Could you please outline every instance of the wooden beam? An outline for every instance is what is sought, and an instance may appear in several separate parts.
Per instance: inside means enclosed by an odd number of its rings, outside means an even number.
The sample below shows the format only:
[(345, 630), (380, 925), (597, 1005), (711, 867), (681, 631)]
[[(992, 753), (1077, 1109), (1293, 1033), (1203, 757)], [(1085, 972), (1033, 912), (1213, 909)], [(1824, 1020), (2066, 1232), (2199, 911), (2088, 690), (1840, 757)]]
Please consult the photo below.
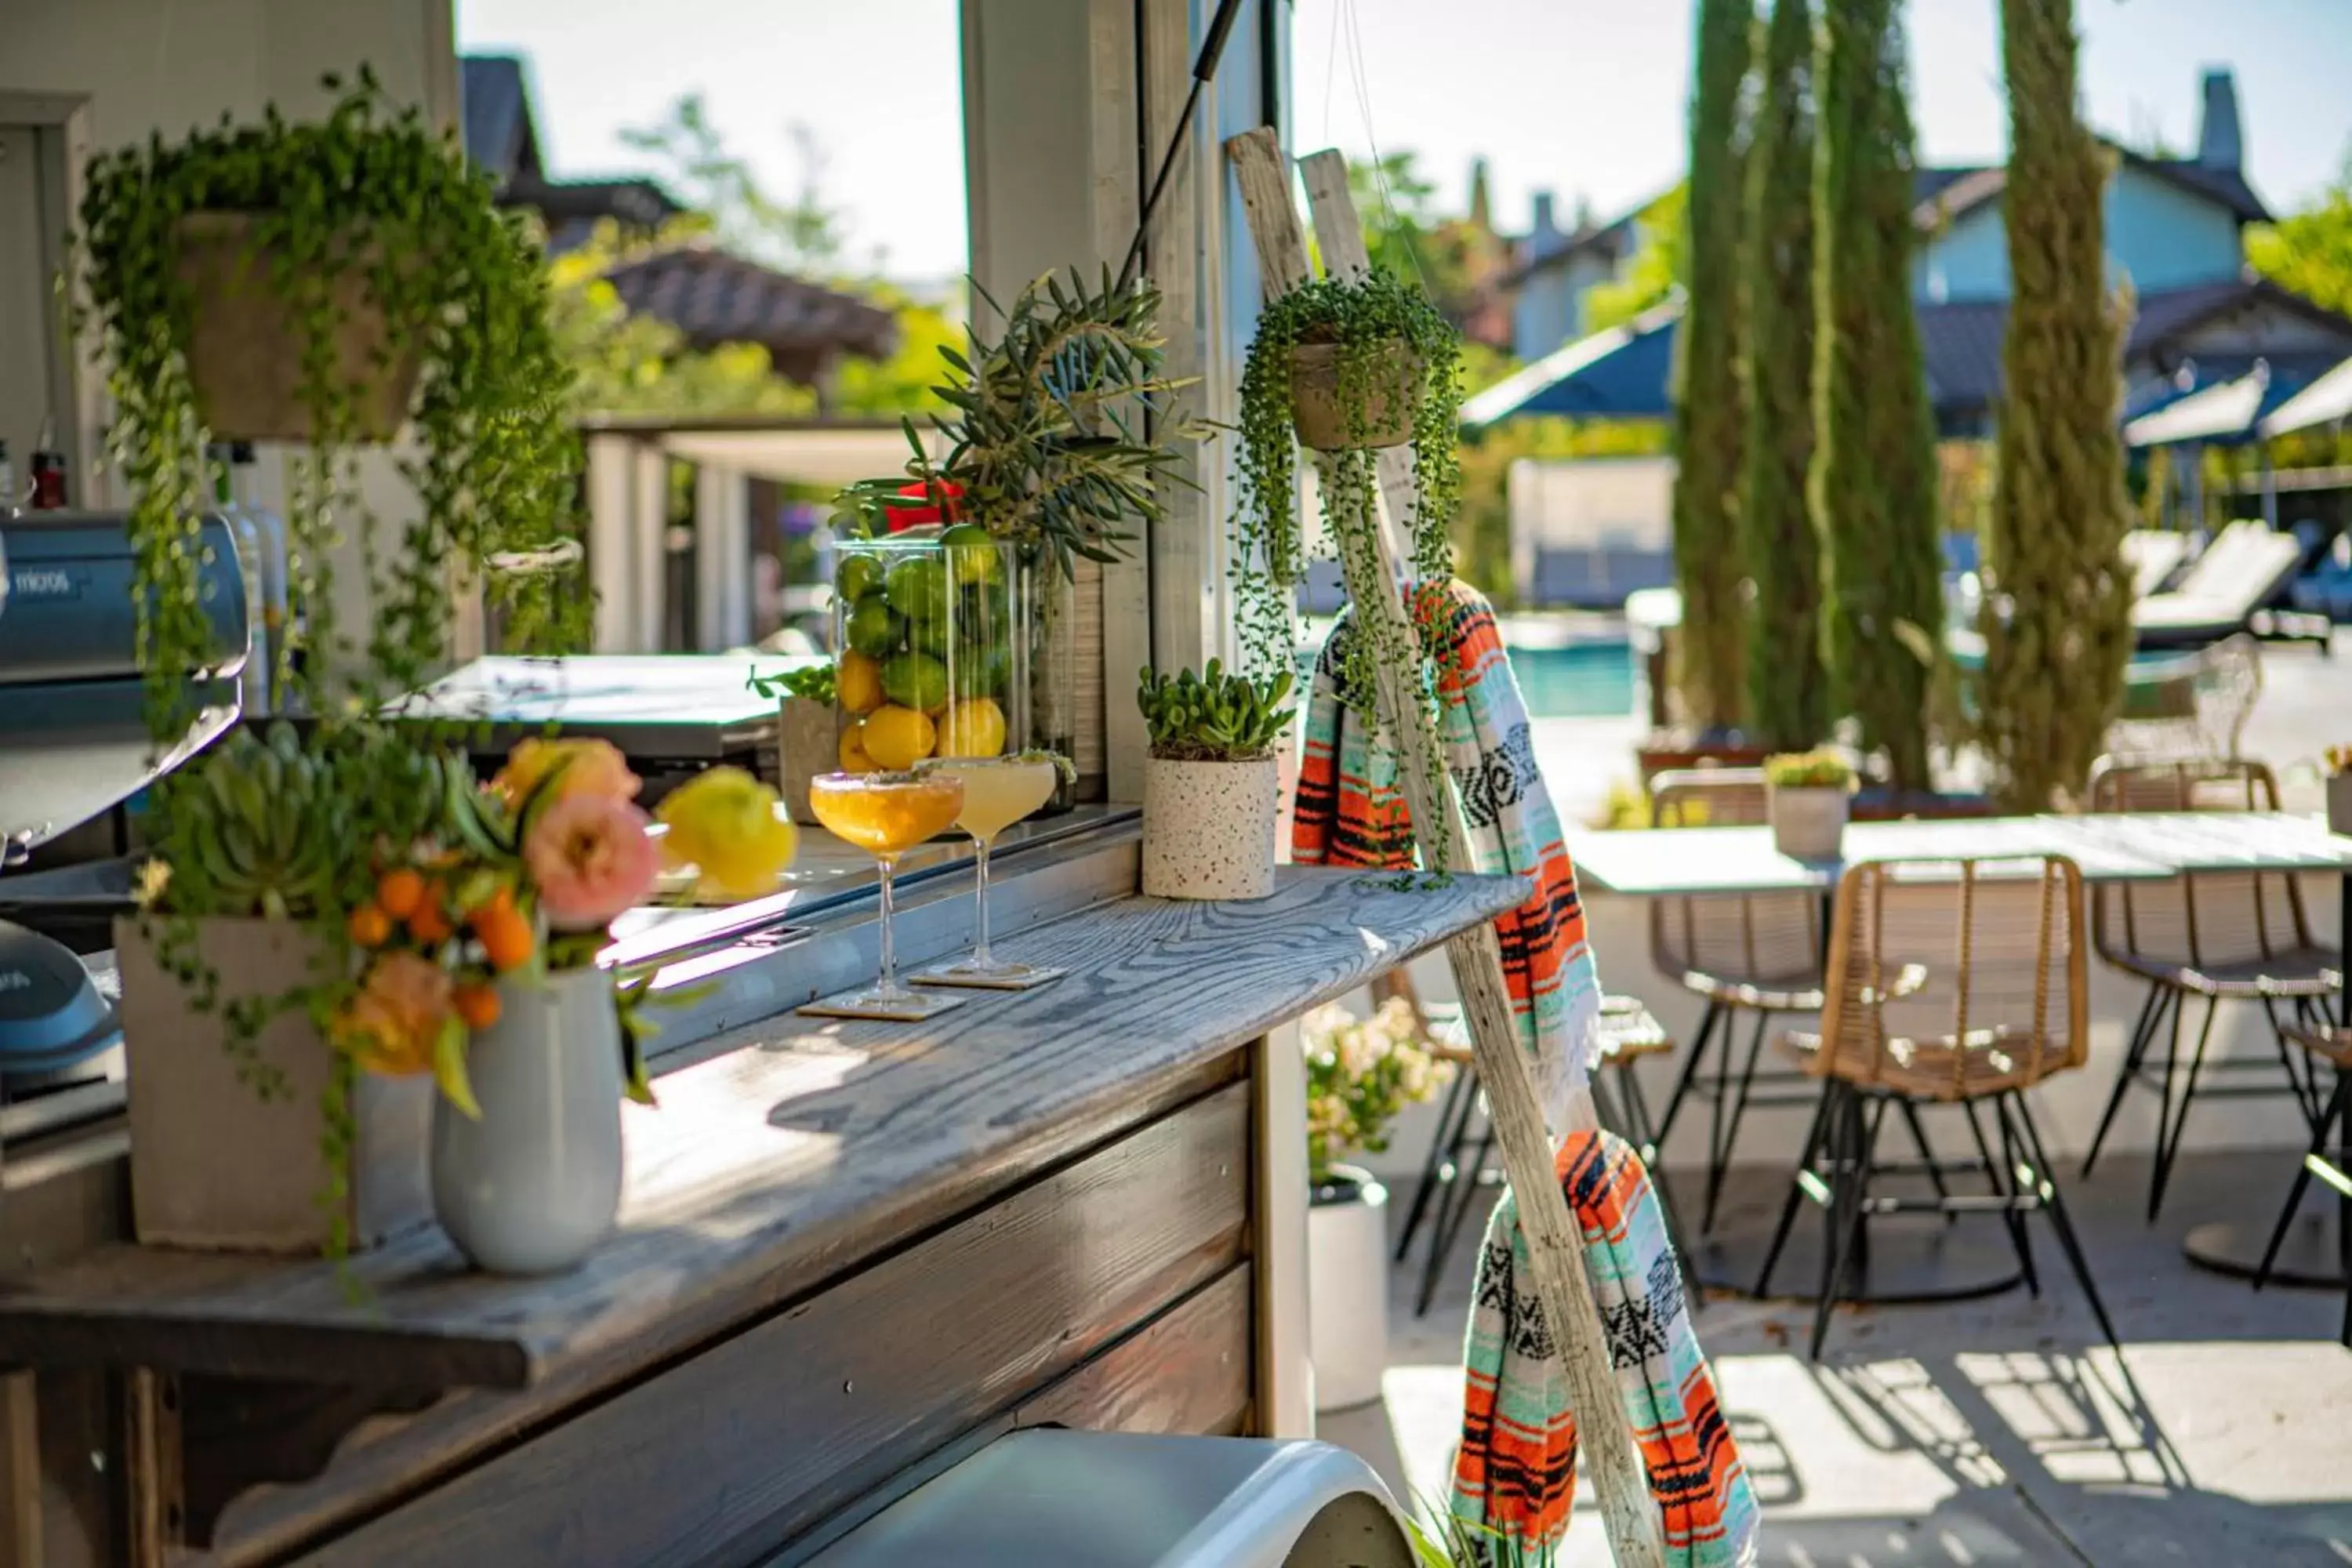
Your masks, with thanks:
[[(1622, 1568), (1664, 1568), (1658, 1518), (1623, 1412), (1598, 1309), (1581, 1263), (1581, 1239), (1554, 1173), (1552, 1144), (1514, 1025), (1497, 939), (1491, 924), (1483, 922), (1448, 942), (1448, 954), (1472, 1035), (1476, 1065), (1505, 1158), (1545, 1316), (1560, 1352), (1615, 1562)], [(1444, 777), (1436, 736), (1409, 672), (1381, 666), (1377, 671), (1379, 713), (1400, 754), (1399, 773), (1421, 846), (1451, 867), (1464, 866), (1463, 839), (1451, 796), (1432, 793), (1431, 780)], [(1287, 167), (1274, 130), (1262, 127), (1228, 142), (1258, 245), (1266, 292), (1270, 299), (1307, 279), (1312, 272), (1290, 197)], [(1385, 526), (1337, 541), (1354, 614), (1381, 624), (1387, 642), (1411, 646), (1418, 639), (1395, 584), (1402, 563)], [(1360, 231), (1338, 153), (1326, 152), (1307, 160), (1322, 255), (1341, 277), (1368, 268)], [(1580, 1093), (1575, 1117), (1590, 1122), (1590, 1096)]]

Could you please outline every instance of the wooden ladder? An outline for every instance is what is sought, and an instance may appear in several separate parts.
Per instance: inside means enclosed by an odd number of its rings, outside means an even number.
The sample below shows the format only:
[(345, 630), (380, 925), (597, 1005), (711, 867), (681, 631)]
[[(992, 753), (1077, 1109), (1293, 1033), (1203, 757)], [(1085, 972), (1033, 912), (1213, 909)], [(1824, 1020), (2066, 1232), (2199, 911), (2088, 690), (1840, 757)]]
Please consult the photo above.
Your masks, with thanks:
[[(1659, 1519), (1617, 1386), (1597, 1306), (1584, 1271), (1580, 1237), (1555, 1174), (1552, 1145), (1517, 1037), (1495, 929), (1483, 922), (1448, 942), (1448, 955), (1533, 1268), (1547, 1323), (1564, 1360), (1582, 1445), (1618, 1568), (1664, 1568)], [(1379, 525), (1373, 531), (1335, 530), (1346, 587), (1357, 616), (1382, 623), (1379, 646), (1415, 646), (1418, 640), (1400, 591), (1402, 564), (1396, 530), (1412, 494), (1412, 459), (1403, 447), (1377, 454)], [(1381, 666), (1377, 674), (1379, 718), (1399, 750), (1399, 773), (1418, 841), (1433, 861), (1463, 868), (1465, 844), (1452, 791), (1432, 792), (1431, 780), (1444, 778), (1437, 734), (1409, 671)], [(1265, 296), (1273, 300), (1311, 280), (1312, 268), (1291, 189), (1289, 164), (1274, 129), (1261, 127), (1226, 142), (1258, 256)], [(1340, 153), (1324, 150), (1300, 163), (1323, 263), (1330, 276), (1352, 279), (1370, 274), (1370, 264)], [(1573, 1127), (1595, 1124), (1590, 1090), (1580, 1089), (1570, 1113)], [(1312, 454), (1329, 494), (1326, 458)]]

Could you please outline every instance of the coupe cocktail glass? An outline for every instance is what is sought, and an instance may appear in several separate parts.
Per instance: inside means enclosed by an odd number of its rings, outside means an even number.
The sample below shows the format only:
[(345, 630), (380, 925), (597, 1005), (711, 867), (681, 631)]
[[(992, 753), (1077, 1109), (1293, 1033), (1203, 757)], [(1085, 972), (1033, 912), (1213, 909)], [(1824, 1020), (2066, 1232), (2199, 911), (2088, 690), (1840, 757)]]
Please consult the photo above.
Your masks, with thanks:
[(977, 876), (974, 949), (965, 960), (917, 976), (924, 984), (1016, 989), (1056, 976), (1060, 972), (995, 960), (991, 953), (988, 917), (990, 856), (995, 839), (1003, 830), (1040, 811), (1052, 797), (1060, 775), (1057, 762), (1048, 755), (985, 758), (945, 758), (925, 763), (920, 771), (923, 777), (953, 777), (961, 782), (964, 800), (955, 824), (971, 836), (975, 843)]
[(961, 780), (942, 774), (833, 773), (812, 780), (810, 805), (818, 821), (839, 838), (874, 856), (879, 868), (880, 950), (877, 983), (870, 989), (818, 1005), (821, 1011), (916, 1020), (956, 1005), (953, 999), (919, 994), (898, 984), (893, 936), (893, 872), (901, 855), (955, 824), (965, 805)]

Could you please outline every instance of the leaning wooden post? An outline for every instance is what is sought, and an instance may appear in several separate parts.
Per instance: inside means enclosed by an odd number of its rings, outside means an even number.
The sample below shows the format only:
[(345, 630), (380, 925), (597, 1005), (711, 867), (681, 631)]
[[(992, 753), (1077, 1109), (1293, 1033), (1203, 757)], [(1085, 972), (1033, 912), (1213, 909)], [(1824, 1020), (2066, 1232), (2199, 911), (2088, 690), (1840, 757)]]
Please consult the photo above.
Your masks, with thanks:
[[(1476, 1064), (1516, 1200), (1548, 1326), (1560, 1352), (1579, 1418), (1578, 1429), (1619, 1568), (1663, 1568), (1664, 1559), (1657, 1513), (1623, 1412), (1598, 1309), (1584, 1272), (1580, 1236), (1555, 1175), (1552, 1145), (1517, 1037), (1496, 931), (1484, 922), (1448, 942), (1448, 955), (1469, 1028)], [(1377, 669), (1378, 713), (1399, 752), (1399, 773), (1420, 845), (1451, 867), (1463, 865), (1464, 842), (1450, 791), (1433, 797), (1429, 781), (1444, 776), (1437, 735), (1408, 671)], [(1258, 254), (1265, 294), (1273, 299), (1311, 279), (1312, 272), (1290, 185), (1287, 162), (1272, 128), (1259, 128), (1227, 142)], [(1380, 621), (1405, 647), (1419, 641), (1397, 586), (1402, 567), (1384, 524), (1369, 531), (1337, 530), (1345, 582), (1356, 616)], [(1325, 268), (1340, 278), (1369, 272), (1369, 261), (1340, 154), (1325, 151), (1303, 163)], [(1411, 458), (1401, 448), (1380, 453), (1376, 466), (1384, 499), (1411, 494)], [(1592, 1119), (1589, 1094), (1580, 1090), (1570, 1119), (1589, 1126)]]

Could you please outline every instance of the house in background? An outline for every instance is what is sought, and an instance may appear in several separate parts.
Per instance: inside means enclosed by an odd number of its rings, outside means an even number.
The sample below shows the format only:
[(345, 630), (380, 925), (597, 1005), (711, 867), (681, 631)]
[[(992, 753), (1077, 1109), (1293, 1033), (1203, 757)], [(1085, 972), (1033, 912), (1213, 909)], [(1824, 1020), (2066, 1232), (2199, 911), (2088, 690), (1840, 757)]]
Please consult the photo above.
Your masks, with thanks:
[[(2252, 275), (2244, 266), (2243, 226), (2271, 216), (2243, 174), (2244, 135), (2234, 80), (2226, 68), (2206, 71), (2198, 148), (2188, 157), (2159, 157), (2119, 147), (2104, 203), (2110, 268), (2118, 284), (2131, 288), (2135, 312), (2125, 355), (2126, 416), (2142, 415), (2199, 390), (2264, 370), (2265, 413), (2352, 353), (2352, 321)], [(1640, 239), (1633, 217), (1545, 246), (1550, 200), (1538, 195), (1532, 257), (1518, 268), (1519, 354), (1538, 363), (1469, 402), (1465, 418), (1482, 424), (1518, 412), (1651, 418), (1671, 412), (1666, 383), (1677, 306), (1664, 305), (1627, 328), (1596, 335), (1581, 332), (1584, 296), (1594, 283), (1612, 276)], [(1931, 399), (1941, 430), (1955, 437), (1989, 434), (2001, 388), (2001, 349), (2010, 287), (2002, 213), (2008, 172), (1999, 165), (1921, 168), (1915, 219), (1925, 236), (1916, 264), (1915, 291)]]
[[(897, 325), (891, 314), (851, 295), (793, 277), (699, 242), (653, 248), (605, 274), (627, 308), (672, 324), (698, 350), (745, 342), (764, 347), (778, 374), (817, 390), (822, 406), (835, 368), (845, 356), (883, 359), (896, 349)], [(523, 62), (513, 57), (489, 56), (461, 58), (462, 127), (467, 155), (493, 176), (499, 205), (536, 213), (546, 226), (550, 252), (560, 254), (584, 243), (601, 222), (614, 221), (626, 233), (649, 240), (687, 209), (650, 179), (555, 180), (546, 172)]]
[(1593, 286), (1616, 279), (1622, 268), (1648, 242), (1640, 210), (1604, 225), (1594, 223), (1588, 212), (1580, 208), (1574, 231), (1563, 233), (1556, 225), (1553, 192), (1535, 193), (1531, 231), (1515, 243), (1520, 258), (1503, 281), (1510, 299), (1513, 352), (1520, 360), (1538, 360), (1562, 344), (1586, 337), (1591, 330), (1585, 314), (1585, 297)]

